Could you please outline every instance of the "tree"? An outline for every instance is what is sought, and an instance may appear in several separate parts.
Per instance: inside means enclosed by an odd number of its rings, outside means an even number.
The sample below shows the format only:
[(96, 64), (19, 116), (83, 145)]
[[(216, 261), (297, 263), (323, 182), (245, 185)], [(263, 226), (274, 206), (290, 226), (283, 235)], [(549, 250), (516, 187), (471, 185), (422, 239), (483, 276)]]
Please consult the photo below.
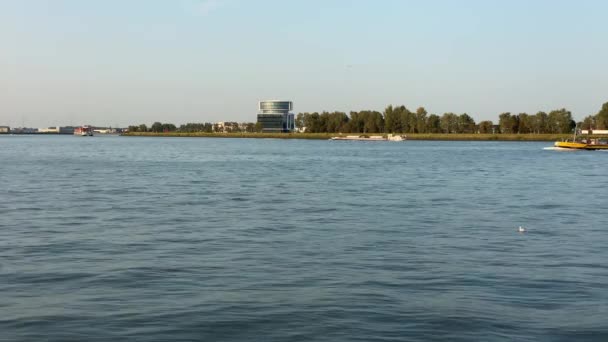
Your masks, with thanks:
[(212, 133), (213, 131), (213, 124), (209, 123), (186, 123), (188, 124), (184, 124), (180, 125), (179, 129), (176, 129), (180, 132), (189, 133), (197, 132), (201, 132)]
[(415, 115), (404, 106), (401, 106), (397, 108), (398, 114), (401, 120), (400, 121), (400, 132), (405, 133), (414, 133), (415, 129)]
[(476, 125), (474, 119), (469, 116), (468, 114), (464, 113), (459, 116), (458, 115), (457, 126), (457, 133), (474, 133), (475, 131), (475, 127)]
[(176, 126), (173, 124), (167, 123), (163, 123), (161, 126), (162, 130), (160, 131), (165, 132), (173, 132), (177, 130)]
[(154, 122), (151, 127), (150, 130), (153, 132), (158, 133), (163, 131), (163, 128), (162, 123), (158, 122)]
[(532, 121), (531, 116), (526, 113), (521, 113), (519, 114), (518, 115), (518, 132), (521, 133), (531, 133), (532, 131)]
[(571, 112), (563, 108), (562, 109), (556, 110), (551, 111), (548, 115), (548, 124), (550, 129), (550, 133), (556, 133), (560, 134), (571, 133), (574, 128), (575, 128), (576, 124), (572, 119)]
[(300, 123), (299, 121), (298, 126), (302, 131), (303, 132), (309, 132), (309, 127), (306, 125), (309, 124), (309, 119), (310, 113), (304, 112), (306, 113), (300, 113), (299, 112), (298, 117), (300, 117)]
[(534, 116), (534, 123), (533, 132), (540, 134), (549, 133), (548, 120), (548, 114), (544, 112), (540, 111)]
[(327, 132), (334, 133), (341, 132), (345, 130), (348, 123), (349, 119), (346, 113), (340, 112), (332, 112), (334, 113), (329, 113), (328, 117), (327, 128)]
[(140, 124), (138, 130), (140, 132), (147, 132), (148, 130), (147, 126), (144, 124)]
[(399, 118), (395, 116), (395, 112), (392, 105), (389, 105), (384, 111), (385, 127), (385, 131), (388, 133), (392, 133), (397, 132), (397, 126), (400, 126), (400, 120)]
[(602, 105), (602, 107), (598, 113), (597, 113), (595, 118), (597, 127), (594, 129), (601, 129), (603, 130), (608, 129), (608, 102)]
[(493, 122), (491, 121), (481, 121), (479, 124), (479, 133), (484, 134), (489, 134), (493, 133)]
[(512, 128), (511, 113), (507, 112), (506, 112), (499, 115), (499, 121), (500, 133), (507, 134), (513, 133)]
[(358, 112), (352, 111), (350, 113), (350, 119), (347, 126), (347, 131), (353, 133), (357, 133), (361, 132), (363, 128), (362, 124), (362, 120), (359, 117), (359, 116)]
[(452, 113), (445, 113), (441, 116), (440, 120), (440, 124), (441, 130), (445, 133), (457, 133), (458, 123), (458, 117), (456, 114)]
[(428, 133), (440, 133), (441, 131), (440, 118), (439, 116), (435, 114), (430, 114), (427, 120), (426, 129), (427, 134)]
[(305, 127), (304, 122), (304, 113), (298, 113), (295, 119), (295, 123), (296, 127), (300, 128), (304, 128)]
[(427, 122), (427, 112), (424, 107), (419, 107), (416, 111), (416, 132), (419, 133), (426, 133), (427, 131), (427, 126), (426, 128)]
[(310, 123), (306, 125), (311, 130), (306, 130), (313, 133), (317, 133), (321, 132), (321, 123), (320, 116), (316, 111), (309, 116)]
[(504, 134), (514, 134), (519, 133), (519, 117), (516, 115), (512, 115), (508, 112), (499, 115), (499, 122), (500, 132)]
[(322, 112), (319, 116), (319, 127), (317, 133), (324, 133), (328, 132), (329, 113), (327, 112)]
[(509, 124), (511, 133), (519, 134), (519, 116), (517, 115), (511, 115), (509, 119)]
[(373, 111), (366, 110), (357, 113), (356, 117), (359, 122), (357, 124), (357, 128), (362, 129), (361, 133), (383, 133), (385, 125), (384, 119), (381, 112)]
[(590, 116), (585, 117), (583, 121), (579, 123), (579, 128), (585, 130), (591, 130), (595, 129), (595, 123), (596, 119), (595, 117), (590, 115)]

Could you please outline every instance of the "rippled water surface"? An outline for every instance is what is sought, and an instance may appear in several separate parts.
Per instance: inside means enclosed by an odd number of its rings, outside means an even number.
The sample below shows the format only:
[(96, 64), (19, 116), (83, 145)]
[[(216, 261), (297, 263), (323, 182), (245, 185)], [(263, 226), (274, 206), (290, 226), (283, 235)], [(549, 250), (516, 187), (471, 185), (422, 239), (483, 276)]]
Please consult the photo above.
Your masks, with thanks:
[[(501, 142), (345, 142), (250, 139), (0, 136), (0, 340), (13, 341), (433, 341), (608, 341), (608, 152), (546, 152), (547, 143)], [(528, 233), (516, 232), (519, 225), (527, 227)]]

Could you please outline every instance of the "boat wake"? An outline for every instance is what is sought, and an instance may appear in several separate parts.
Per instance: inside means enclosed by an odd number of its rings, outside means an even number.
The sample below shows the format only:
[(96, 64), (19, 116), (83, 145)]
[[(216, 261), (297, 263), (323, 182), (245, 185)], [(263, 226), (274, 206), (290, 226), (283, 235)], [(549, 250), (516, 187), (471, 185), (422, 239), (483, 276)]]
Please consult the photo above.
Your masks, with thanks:
[(550, 147), (544, 147), (543, 150), (560, 151), (576, 151), (576, 149), (568, 148), (564, 148), (552, 146)]

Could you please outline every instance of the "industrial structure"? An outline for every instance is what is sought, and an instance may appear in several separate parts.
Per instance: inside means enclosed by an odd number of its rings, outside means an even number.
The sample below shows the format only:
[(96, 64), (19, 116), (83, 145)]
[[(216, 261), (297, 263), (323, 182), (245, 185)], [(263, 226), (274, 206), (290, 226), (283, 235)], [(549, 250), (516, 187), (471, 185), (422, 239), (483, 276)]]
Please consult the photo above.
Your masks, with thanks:
[(270, 101), (263, 101), (259, 102), (258, 109), (257, 122), (262, 126), (262, 132), (268, 133), (293, 132), (295, 129), (295, 119), (294, 114), (289, 112), (293, 109), (293, 103), (290, 101), (268, 100)]

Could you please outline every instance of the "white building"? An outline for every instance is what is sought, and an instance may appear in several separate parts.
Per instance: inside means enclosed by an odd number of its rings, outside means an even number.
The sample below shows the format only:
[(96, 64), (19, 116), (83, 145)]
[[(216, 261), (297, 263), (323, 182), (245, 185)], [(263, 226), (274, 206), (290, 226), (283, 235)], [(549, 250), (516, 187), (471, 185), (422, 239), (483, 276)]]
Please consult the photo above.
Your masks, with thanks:
[(46, 128), (39, 128), (38, 131), (40, 133), (59, 133), (59, 127), (50, 127)]
[(51, 127), (38, 129), (39, 134), (40, 133), (44, 133), (67, 134), (73, 134), (74, 132), (74, 127), (63, 127), (57, 126), (55, 127)]
[(593, 129), (595, 130), (581, 130), (581, 134), (589, 134), (608, 135), (608, 130), (599, 130)]
[(237, 122), (218, 122), (213, 125), (214, 127), (214, 131), (218, 133), (229, 133), (239, 129), (239, 125)]

